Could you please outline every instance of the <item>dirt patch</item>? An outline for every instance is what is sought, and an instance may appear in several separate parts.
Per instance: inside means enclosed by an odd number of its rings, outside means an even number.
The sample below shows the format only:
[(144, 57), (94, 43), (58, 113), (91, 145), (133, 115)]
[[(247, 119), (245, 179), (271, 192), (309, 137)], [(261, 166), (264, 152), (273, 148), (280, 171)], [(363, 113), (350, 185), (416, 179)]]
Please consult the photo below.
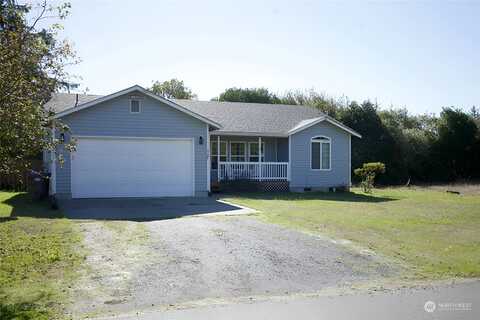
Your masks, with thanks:
[(252, 217), (242, 216), (238, 217), (194, 217), (147, 222), (91, 222), (82, 224), (86, 246), (91, 252), (86, 262), (88, 266), (75, 292), (74, 314), (91, 316), (144, 310), (152, 307), (173, 306), (204, 300), (226, 301), (251, 296), (272, 296), (311, 293), (334, 287), (343, 288), (367, 281), (376, 281), (396, 274), (396, 269), (375, 256), (358, 252), (324, 239), (259, 221)]
[(111, 222), (90, 222), (80, 223), (79, 227), (84, 235), (84, 245), (89, 252), (87, 256), (81, 278), (73, 289), (74, 302), (72, 311), (74, 315), (91, 315), (100, 314), (110, 311), (109, 305), (120, 305), (130, 300), (136, 289), (131, 286), (133, 275), (138, 272), (149, 259), (143, 254), (148, 252), (148, 232), (142, 224), (134, 222), (113, 221)]

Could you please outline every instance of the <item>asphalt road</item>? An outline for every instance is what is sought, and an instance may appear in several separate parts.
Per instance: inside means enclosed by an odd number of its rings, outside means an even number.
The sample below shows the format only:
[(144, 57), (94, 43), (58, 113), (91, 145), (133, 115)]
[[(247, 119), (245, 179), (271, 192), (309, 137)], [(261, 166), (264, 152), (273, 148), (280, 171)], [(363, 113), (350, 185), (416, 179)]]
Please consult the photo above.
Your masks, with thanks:
[(357, 319), (361, 320), (380, 319), (402, 320), (411, 319), (453, 319), (457, 320), (470, 319), (480, 319), (480, 280), (453, 285), (428, 288), (406, 289), (387, 293), (352, 295), (327, 297), (278, 299), (268, 301), (238, 304), (222, 305), (214, 305), (182, 310), (152, 310), (147, 313), (124, 315), (103, 319), (128, 320), (182, 320), (193, 319), (197, 320), (208, 319), (278, 319), (298, 319), (309, 320), (334, 319), (338, 320), (347, 319)]

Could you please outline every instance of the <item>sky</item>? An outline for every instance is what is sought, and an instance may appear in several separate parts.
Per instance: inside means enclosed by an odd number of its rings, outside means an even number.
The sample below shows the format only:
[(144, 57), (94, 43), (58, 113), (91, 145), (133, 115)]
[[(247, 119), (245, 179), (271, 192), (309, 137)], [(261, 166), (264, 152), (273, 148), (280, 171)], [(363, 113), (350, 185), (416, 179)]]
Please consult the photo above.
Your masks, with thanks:
[(108, 94), (136, 84), (149, 88), (154, 80), (180, 79), (197, 94), (200, 100), (210, 100), (228, 87), (265, 87), (280, 95), (290, 89), (313, 89), (334, 97), (347, 96), (349, 100), (363, 101), (368, 98), (383, 107), (405, 107), (413, 113), (439, 113), (444, 106), (454, 106), (469, 110), (473, 105), (480, 106), (480, 1), (290, 1), (210, 0), (198, 1), (150, 1), (72, 0), (71, 14), (64, 22), (64, 32), (60, 35), (72, 41), (82, 62), (70, 68), (70, 72), (80, 77), (81, 91), (87, 88), (91, 94)]

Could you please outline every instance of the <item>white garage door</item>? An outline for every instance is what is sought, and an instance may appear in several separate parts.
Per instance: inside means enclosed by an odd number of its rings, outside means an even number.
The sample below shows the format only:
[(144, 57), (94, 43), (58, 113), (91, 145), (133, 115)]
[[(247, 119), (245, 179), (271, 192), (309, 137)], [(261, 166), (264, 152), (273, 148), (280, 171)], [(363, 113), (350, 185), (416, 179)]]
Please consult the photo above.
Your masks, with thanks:
[(192, 196), (194, 192), (193, 181), (194, 172), (193, 167), (193, 143), (191, 139), (171, 139), (101, 138), (77, 138), (77, 151), (72, 154), (71, 171), (72, 198), (132, 197)]

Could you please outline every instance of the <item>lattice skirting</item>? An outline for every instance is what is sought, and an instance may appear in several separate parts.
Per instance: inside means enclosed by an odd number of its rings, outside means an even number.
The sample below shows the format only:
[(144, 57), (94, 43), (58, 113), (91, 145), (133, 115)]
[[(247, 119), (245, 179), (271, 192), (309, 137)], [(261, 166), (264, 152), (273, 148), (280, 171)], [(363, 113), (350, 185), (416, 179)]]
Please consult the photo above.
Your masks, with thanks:
[(259, 189), (264, 192), (285, 192), (289, 191), (289, 182), (287, 181), (260, 181), (262, 182), (258, 182), (259, 186)]
[(289, 181), (268, 180), (270, 181), (241, 180), (233, 180), (231, 181), (223, 181), (219, 184), (215, 183), (212, 184), (212, 191), (215, 192), (289, 192)]

